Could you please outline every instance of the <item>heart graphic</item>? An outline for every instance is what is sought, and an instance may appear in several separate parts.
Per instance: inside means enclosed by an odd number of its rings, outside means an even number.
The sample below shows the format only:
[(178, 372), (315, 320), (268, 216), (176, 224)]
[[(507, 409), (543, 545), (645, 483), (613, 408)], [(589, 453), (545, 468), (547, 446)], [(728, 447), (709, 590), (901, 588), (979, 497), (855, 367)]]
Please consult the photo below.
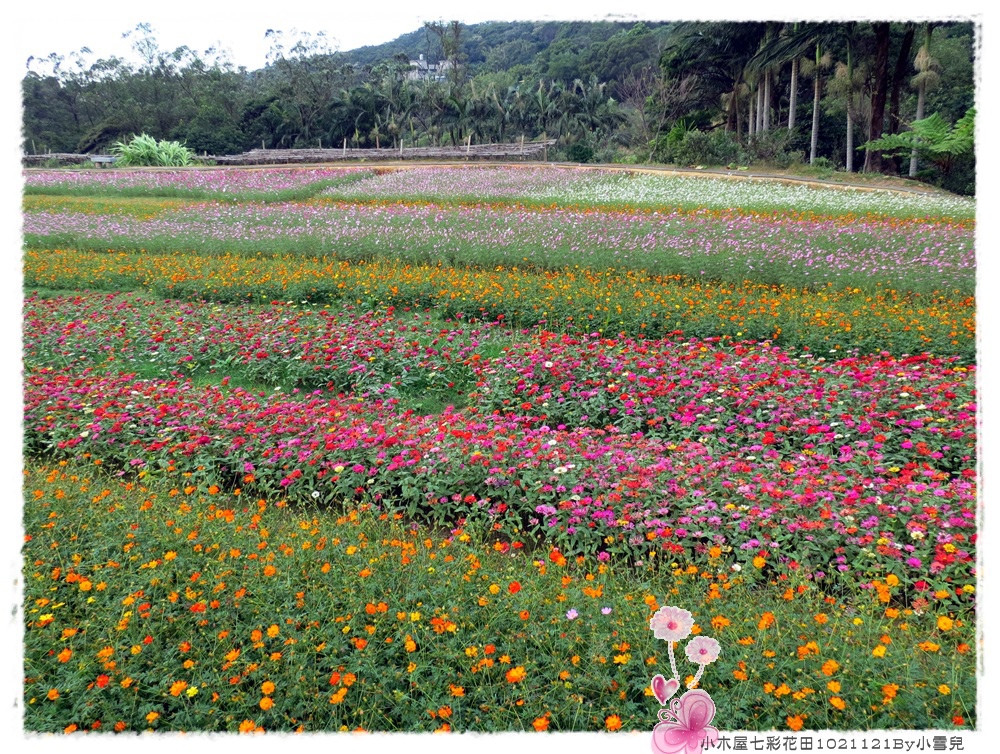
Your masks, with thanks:
[(655, 696), (662, 706), (678, 691), (680, 685), (678, 680), (672, 678), (668, 680), (658, 673), (651, 681), (651, 687)]

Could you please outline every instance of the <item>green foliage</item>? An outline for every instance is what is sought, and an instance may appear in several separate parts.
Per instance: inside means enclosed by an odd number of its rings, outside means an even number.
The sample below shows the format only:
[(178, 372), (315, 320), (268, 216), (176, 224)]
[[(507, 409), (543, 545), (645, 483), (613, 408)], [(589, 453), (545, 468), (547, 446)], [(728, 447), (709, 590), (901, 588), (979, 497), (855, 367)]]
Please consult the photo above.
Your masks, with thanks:
[(911, 125), (912, 130), (898, 134), (886, 135), (879, 139), (867, 142), (862, 148), (879, 150), (886, 156), (908, 155), (913, 149), (917, 150), (919, 158), (933, 162), (947, 174), (957, 158), (974, 153), (975, 109), (971, 107), (957, 123), (950, 125), (937, 113), (921, 120), (914, 121)]
[(181, 167), (191, 165), (194, 152), (176, 141), (158, 141), (145, 133), (134, 137), (128, 142), (116, 142), (111, 151), (117, 159), (117, 165), (125, 167), (151, 166), (166, 167)]

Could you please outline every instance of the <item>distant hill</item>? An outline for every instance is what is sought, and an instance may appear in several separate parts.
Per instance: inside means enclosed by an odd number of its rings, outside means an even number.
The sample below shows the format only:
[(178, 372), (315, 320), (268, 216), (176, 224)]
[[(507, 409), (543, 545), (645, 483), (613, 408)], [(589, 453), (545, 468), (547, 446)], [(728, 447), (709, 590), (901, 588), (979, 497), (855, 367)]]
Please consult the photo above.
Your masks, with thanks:
[[(489, 22), (462, 26), (460, 41), (471, 74), (506, 71), (516, 68), (523, 72), (566, 81), (597, 75), (601, 81), (617, 78), (623, 67), (654, 64), (674, 24), (663, 22), (610, 22), (559, 21), (529, 22)], [(366, 46), (339, 53), (344, 61), (368, 67), (400, 55), (411, 61), (422, 55), (432, 64), (444, 57), (440, 38), (425, 26), (381, 45)]]

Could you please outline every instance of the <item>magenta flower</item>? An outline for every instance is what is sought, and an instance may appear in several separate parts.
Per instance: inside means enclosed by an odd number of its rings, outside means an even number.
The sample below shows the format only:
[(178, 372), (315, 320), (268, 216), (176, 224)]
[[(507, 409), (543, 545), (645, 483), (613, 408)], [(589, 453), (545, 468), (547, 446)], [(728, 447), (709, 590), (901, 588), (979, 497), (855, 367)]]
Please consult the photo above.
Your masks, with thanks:
[(659, 609), (650, 620), (650, 627), (656, 638), (672, 642), (684, 640), (690, 634), (693, 623), (693, 618), (690, 612), (681, 608), (670, 606), (664, 606)]
[(685, 652), (689, 660), (702, 665), (706, 665), (715, 661), (719, 656), (721, 649), (719, 642), (713, 638), (701, 636), (697, 636), (685, 646)]

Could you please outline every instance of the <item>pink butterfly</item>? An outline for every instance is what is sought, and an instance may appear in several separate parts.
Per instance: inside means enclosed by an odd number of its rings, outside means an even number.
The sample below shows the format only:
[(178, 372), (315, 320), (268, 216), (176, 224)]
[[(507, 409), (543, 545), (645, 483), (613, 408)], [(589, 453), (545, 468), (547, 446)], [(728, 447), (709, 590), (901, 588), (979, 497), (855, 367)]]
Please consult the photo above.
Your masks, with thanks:
[(720, 732), (710, 725), (716, 710), (716, 706), (708, 693), (700, 689), (688, 690), (681, 698), (672, 701), (668, 709), (661, 709), (659, 715), (661, 721), (653, 728), (652, 749), (659, 754), (697, 754), (717, 742)]

